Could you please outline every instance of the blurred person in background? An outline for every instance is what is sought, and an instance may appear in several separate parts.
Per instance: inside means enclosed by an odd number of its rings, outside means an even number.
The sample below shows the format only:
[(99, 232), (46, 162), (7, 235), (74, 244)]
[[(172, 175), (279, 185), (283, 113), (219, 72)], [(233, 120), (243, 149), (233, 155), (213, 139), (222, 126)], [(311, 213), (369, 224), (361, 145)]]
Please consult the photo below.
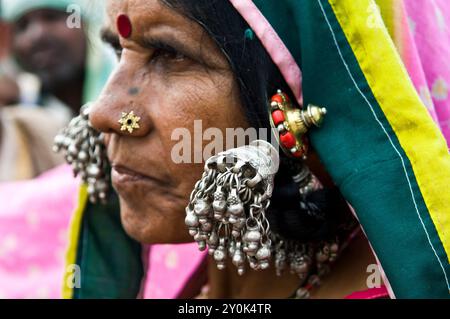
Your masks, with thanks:
[(10, 45), (10, 29), (9, 25), (4, 22), (0, 20), (0, 107), (7, 105), (15, 104), (19, 102), (19, 94), (20, 96), (19, 88), (16, 82), (10, 76), (5, 74), (4, 68), (6, 67), (6, 59), (9, 55)]
[(9, 47), (9, 27), (5, 22), (0, 20), (0, 63), (8, 53)]
[(27, 8), (20, 5), (20, 1), (9, 6), (15, 6), (9, 12), (5, 12), (12, 24), (12, 55), (22, 70), (36, 75), (40, 81), (41, 87), (39, 99), (37, 103), (45, 107), (60, 102), (76, 113), (82, 103), (86, 69), (87, 39), (84, 28), (68, 28), (67, 23), (69, 16), (65, 11), (65, 1), (54, 1), (59, 5), (64, 5), (60, 8), (43, 7)]
[[(0, 17), (3, 21), (0, 40), (6, 44), (1, 46), (0, 70), (18, 84), (21, 91), (15, 102), (12, 98), (0, 108), (0, 200), (7, 202), (0, 210), (0, 298), (58, 298), (61, 294), (61, 276), (64, 266), (64, 252), (67, 242), (67, 227), (75, 205), (77, 183), (68, 165), (62, 165), (47, 171), (61, 162), (60, 158), (55, 156), (51, 148), (55, 134), (84, 103), (94, 99), (102, 88), (116, 60), (115, 56), (100, 42), (98, 28), (102, 22), (101, 8), (94, 7), (93, 1), (43, 0), (28, 1), (16, 0), (0, 0)], [(81, 28), (71, 23), (79, 12), (82, 20)], [(3, 36), (9, 28), (11, 33), (10, 40)], [(11, 27), (6, 27), (6, 20)], [(71, 13), (65, 13), (71, 8)]]
[(19, 87), (16, 82), (16, 81), (8, 76), (1, 74), (0, 75), (0, 107), (4, 106), (9, 105), (17, 104), (19, 102), (19, 98), (20, 94)]
[(82, 1), (56, 0), (39, 0), (35, 1), (17, 0), (13, 1), (1, 0), (1, 18), (10, 25), (3, 24), (4, 33), (9, 32), (9, 37), (1, 37), (10, 52), (2, 52), (5, 58), (1, 64), (5, 70), (3, 78), (0, 71), (0, 105), (10, 107), (3, 107), (0, 116), (0, 181), (22, 180), (32, 178), (49, 169), (62, 163), (61, 158), (52, 152), (51, 145), (54, 137), (57, 133), (79, 109), (81, 105), (95, 98), (105, 82), (114, 63), (114, 58), (95, 37), (98, 33), (95, 18), (87, 16), (95, 12)]

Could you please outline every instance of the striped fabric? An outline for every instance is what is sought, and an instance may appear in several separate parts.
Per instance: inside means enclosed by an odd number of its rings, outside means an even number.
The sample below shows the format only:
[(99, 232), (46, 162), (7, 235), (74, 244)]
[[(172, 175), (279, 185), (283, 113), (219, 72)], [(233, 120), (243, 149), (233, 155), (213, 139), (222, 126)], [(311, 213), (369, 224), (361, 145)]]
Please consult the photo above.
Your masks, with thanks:
[(298, 62), (303, 74), (303, 93), (305, 104), (310, 103), (326, 107), (329, 112), (322, 129), (312, 133), (312, 141), (326, 167), (346, 198), (353, 206), (382, 264), (396, 297), (401, 298), (427, 297), (432, 298), (450, 297), (450, 266), (449, 262), (450, 242), (450, 158), (445, 140), (424, 106), (415, 90), (391, 38), (373, 1), (369, 0), (291, 0), (272, 2), (259, 0), (254, 2), (273, 26)]
[(446, 0), (433, 0), (429, 1), (423, 0), (377, 0), (384, 21), (402, 59), (413, 83), (422, 101), (446, 138), (448, 146), (450, 150), (450, 64), (448, 61), (450, 54), (450, 3)]
[[(327, 107), (328, 114), (321, 129), (311, 132), (311, 140), (322, 161), (345, 197), (353, 207), (382, 265), (396, 298), (450, 298), (450, 189), (450, 157), (445, 140), (420, 99), (373, 1), (369, 0), (255, 0), (254, 3), (274, 29), (298, 64), (303, 79), (294, 83), (302, 83), (302, 95), (304, 102)], [(139, 265), (140, 249), (124, 235), (119, 226), (120, 221), (116, 214), (98, 213), (99, 208), (88, 205), (82, 223), (77, 220), (73, 239), (80, 244), (72, 246), (69, 261), (79, 263), (90, 271), (82, 291), (66, 291), (67, 297), (108, 296), (132, 297), (136, 295), (142, 270)], [(107, 282), (107, 288), (97, 292), (94, 278), (114, 278), (115, 282)], [(120, 249), (107, 252), (107, 243), (113, 240)], [(231, 0), (235, 8), (252, 0)]]

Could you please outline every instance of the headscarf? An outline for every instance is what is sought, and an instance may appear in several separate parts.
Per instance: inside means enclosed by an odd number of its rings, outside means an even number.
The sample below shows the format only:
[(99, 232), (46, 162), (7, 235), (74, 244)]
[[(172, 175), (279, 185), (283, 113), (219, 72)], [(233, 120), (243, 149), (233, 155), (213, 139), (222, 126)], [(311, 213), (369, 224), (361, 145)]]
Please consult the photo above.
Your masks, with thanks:
[[(373, 0), (281, 0), (277, 1), (257, 0), (229, 0), (252, 28), (280, 70), (300, 105), (312, 104), (327, 107), (328, 113), (321, 129), (310, 131), (311, 142), (334, 181), (355, 212), (386, 274), (391, 296), (399, 298), (448, 298), (450, 289), (450, 191), (450, 156), (443, 136), (420, 99)], [(92, 267), (85, 266), (90, 275), (100, 278), (114, 278), (119, 268), (121, 277), (109, 283), (107, 295), (95, 287), (95, 283), (87, 284), (83, 288), (65, 292), (67, 297), (120, 296), (136, 297), (143, 269), (139, 262), (141, 251), (120, 233), (106, 233), (98, 229), (96, 241), (75, 241), (69, 252), (68, 262), (90, 261)], [(102, 215), (112, 221), (113, 216), (105, 214), (92, 214), (94, 207), (88, 203), (84, 220), (79, 219), (73, 225), (74, 239), (86, 235), (85, 231), (98, 224)], [(121, 236), (120, 244), (129, 246), (129, 250), (121, 249), (105, 253), (112, 236)], [(93, 266), (100, 264), (109, 265), (109, 269)], [(88, 197), (83, 189), (80, 199)], [(99, 235), (104, 235), (102, 246)]]
[(390, 283), (392, 295), (401, 298), (426, 297), (450, 297), (450, 235), (448, 231), (450, 224), (450, 158), (445, 140), (418, 96), (385, 26), (375, 2), (370, 0), (302, 0), (266, 1), (230, 0), (259, 37), (282, 72), (300, 104), (310, 103), (327, 107), (328, 113), (322, 128), (311, 132), (311, 140), (325, 166), (344, 196), (353, 207), (377, 255)]

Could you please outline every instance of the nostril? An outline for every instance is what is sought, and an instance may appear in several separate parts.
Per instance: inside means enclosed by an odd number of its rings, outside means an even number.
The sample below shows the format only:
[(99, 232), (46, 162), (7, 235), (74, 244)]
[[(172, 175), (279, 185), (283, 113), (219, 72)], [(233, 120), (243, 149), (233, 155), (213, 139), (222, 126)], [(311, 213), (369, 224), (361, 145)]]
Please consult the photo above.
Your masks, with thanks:
[(100, 106), (98, 102), (97, 102), (90, 104), (89, 117), (89, 121), (93, 128), (101, 132), (106, 133), (110, 132), (111, 128), (107, 125), (107, 120), (106, 116), (107, 116)]
[(110, 133), (104, 133), (104, 144), (107, 148), (111, 139), (111, 133), (113, 132), (108, 132)]

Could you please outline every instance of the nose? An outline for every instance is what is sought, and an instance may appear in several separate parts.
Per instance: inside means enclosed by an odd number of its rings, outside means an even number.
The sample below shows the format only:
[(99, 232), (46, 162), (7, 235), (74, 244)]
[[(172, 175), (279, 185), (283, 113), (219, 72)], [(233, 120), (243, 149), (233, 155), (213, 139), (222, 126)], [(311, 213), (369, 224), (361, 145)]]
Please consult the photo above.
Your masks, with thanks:
[(130, 67), (125, 62), (121, 62), (116, 70), (111, 76), (97, 101), (91, 105), (89, 117), (92, 126), (99, 131), (105, 133), (114, 133), (118, 135), (140, 137), (145, 136), (150, 133), (153, 127), (152, 122), (148, 113), (143, 99), (139, 93), (138, 85), (133, 85), (139, 81), (134, 76), (137, 72)]

